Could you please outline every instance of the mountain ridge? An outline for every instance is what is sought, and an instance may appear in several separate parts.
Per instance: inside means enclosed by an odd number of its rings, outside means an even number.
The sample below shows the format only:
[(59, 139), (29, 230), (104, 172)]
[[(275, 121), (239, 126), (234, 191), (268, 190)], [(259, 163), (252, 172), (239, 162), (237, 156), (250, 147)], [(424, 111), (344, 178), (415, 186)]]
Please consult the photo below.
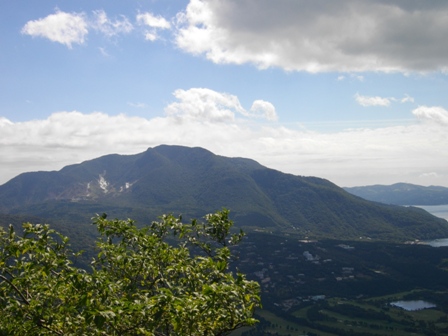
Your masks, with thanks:
[(129, 217), (141, 220), (154, 219), (163, 213), (181, 214), (186, 218), (196, 218), (225, 207), (230, 209), (237, 224), (246, 228), (281, 232), (285, 234), (295, 234), (302, 237), (321, 237), (357, 239), (361, 236), (377, 239), (387, 239), (404, 240), (434, 238), (448, 235), (448, 223), (418, 208), (407, 208), (370, 202), (351, 194), (329, 181), (316, 177), (307, 177), (288, 174), (262, 166), (254, 160), (242, 158), (229, 158), (217, 155), (203, 148), (161, 145), (133, 155), (111, 154), (77, 164), (66, 166), (59, 171), (24, 173), (0, 186), (0, 211), (7, 214), (30, 215), (64, 221), (72, 225), (78, 225), (94, 215), (93, 211), (108, 211), (118, 217)]
[(443, 205), (448, 204), (448, 188), (439, 186), (423, 186), (407, 183), (396, 183), (391, 185), (382, 185), (378, 184), (369, 186), (343, 187), (346, 191), (367, 200), (389, 204), (402, 205)]

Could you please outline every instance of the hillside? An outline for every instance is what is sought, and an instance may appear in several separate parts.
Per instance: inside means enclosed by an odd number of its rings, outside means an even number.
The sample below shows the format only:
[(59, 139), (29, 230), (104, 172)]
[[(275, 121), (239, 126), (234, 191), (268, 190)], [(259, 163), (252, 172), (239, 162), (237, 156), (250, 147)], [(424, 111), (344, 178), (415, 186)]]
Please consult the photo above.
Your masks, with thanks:
[(448, 236), (448, 225), (446, 221), (435, 217), (418, 208), (408, 208), (374, 203), (352, 195), (325, 179), (291, 175), (267, 168), (250, 159), (221, 157), (203, 149), (163, 145), (135, 155), (109, 155), (63, 168), (59, 171), (26, 173), (18, 176), (0, 187), (0, 211), (6, 214), (31, 215), (62, 223), (74, 230), (97, 213), (105, 212), (114, 217), (130, 217), (142, 222), (154, 219), (163, 213), (183, 214), (184, 218), (199, 217), (223, 207), (230, 208), (237, 225), (250, 229), (258, 229), (298, 235), (302, 237), (321, 237), (345, 239), (364, 237), (387, 240), (427, 239)]
[(428, 186), (428, 187), (405, 183), (399, 183), (391, 185), (376, 185), (343, 188), (350, 193), (368, 200), (389, 204), (402, 205), (443, 205), (448, 204), (448, 188), (437, 186)]

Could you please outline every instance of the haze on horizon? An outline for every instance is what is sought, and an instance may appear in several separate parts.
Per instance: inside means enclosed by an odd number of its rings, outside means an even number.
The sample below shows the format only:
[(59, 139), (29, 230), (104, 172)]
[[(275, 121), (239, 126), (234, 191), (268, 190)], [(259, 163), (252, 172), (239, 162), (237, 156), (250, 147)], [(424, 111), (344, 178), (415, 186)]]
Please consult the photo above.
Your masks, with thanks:
[(133, 0), (123, 3), (81, 0), (76, 2), (48, 1), (41, 3), (18, 0), (0, 3), (1, 47), (0, 66), (0, 185), (22, 172), (60, 169), (64, 166), (111, 153), (133, 154), (161, 144), (171, 144), (203, 147), (219, 155), (251, 158), (268, 167), (292, 174), (326, 178), (340, 186), (352, 186), (404, 182), (422, 185), (439, 185), (448, 187), (448, 43), (448, 3), (435, 0), (422, 1), (378, 0), (298, 1), (204, 0), (145, 1)]

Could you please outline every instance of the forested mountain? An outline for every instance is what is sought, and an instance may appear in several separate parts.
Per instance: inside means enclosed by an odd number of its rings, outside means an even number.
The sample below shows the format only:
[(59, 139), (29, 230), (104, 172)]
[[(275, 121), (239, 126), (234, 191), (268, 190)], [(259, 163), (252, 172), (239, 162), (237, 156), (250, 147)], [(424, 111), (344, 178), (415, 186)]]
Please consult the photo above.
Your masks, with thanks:
[(426, 187), (407, 183), (399, 183), (391, 185), (375, 185), (367, 186), (349, 187), (343, 188), (348, 192), (368, 200), (389, 204), (402, 205), (443, 205), (448, 204), (448, 188), (439, 186), (430, 186)]
[(68, 226), (73, 231), (97, 213), (107, 212), (109, 216), (134, 218), (140, 221), (148, 221), (164, 213), (182, 214), (184, 218), (199, 217), (223, 207), (230, 209), (237, 226), (299, 235), (305, 237), (321, 237), (349, 239), (363, 237), (398, 240), (423, 239), (448, 236), (448, 225), (445, 220), (437, 218), (418, 208), (410, 208), (374, 203), (355, 196), (324, 179), (291, 175), (267, 168), (250, 159), (224, 157), (216, 155), (204, 149), (162, 145), (135, 155), (109, 155), (63, 168), (59, 171), (23, 173), (0, 187), (0, 212), (5, 214), (30, 215), (37, 216)]

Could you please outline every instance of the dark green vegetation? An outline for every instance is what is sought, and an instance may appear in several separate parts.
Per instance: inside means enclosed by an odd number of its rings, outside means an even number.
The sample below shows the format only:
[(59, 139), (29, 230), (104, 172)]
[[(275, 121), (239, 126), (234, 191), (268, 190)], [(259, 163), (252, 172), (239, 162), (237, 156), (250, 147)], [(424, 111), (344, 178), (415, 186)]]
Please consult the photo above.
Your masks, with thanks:
[[(448, 248), (435, 248), (425, 245), (372, 242), (327, 240), (311, 242), (303, 242), (294, 237), (283, 237), (270, 234), (252, 232), (238, 248), (241, 257), (238, 267), (251, 278), (261, 283), (263, 310), (256, 313), (260, 323), (253, 329), (238, 333), (238, 335), (327, 335), (337, 336), (350, 335), (448, 335)], [(438, 306), (434, 308), (416, 311), (408, 311), (389, 305), (396, 300), (425, 300)]]
[(254, 324), (253, 312), (260, 304), (258, 283), (247, 280), (240, 271), (235, 274), (228, 270), (232, 258), (231, 249), (245, 236), (241, 233), (229, 234), (233, 224), (228, 217), (228, 211), (224, 210), (205, 217), (205, 222), (193, 221), (186, 223), (170, 215), (161, 217), (160, 221), (138, 229), (131, 220), (107, 220), (105, 215), (96, 217), (94, 222), (101, 237), (97, 243), (98, 255), (93, 259), (89, 273), (72, 265), (71, 259), (76, 256), (68, 248), (68, 238), (59, 234), (46, 225), (26, 223), (23, 227), (23, 236), (16, 233), (12, 224), (7, 231), (0, 229), (0, 335), (225, 335), (240, 327)]
[(91, 233), (84, 226), (94, 214), (105, 212), (114, 217), (122, 218), (129, 217), (141, 222), (153, 221), (159, 213), (180, 213), (186, 218), (194, 218), (223, 207), (232, 209), (233, 219), (247, 230), (259, 228), (278, 232), (299, 234), (303, 237), (353, 239), (361, 236), (375, 239), (403, 241), (411, 239), (428, 239), (448, 236), (448, 227), (446, 221), (435, 217), (418, 208), (409, 208), (373, 203), (352, 195), (328, 181), (320, 178), (296, 176), (269, 169), (249, 159), (221, 157), (203, 149), (174, 146), (160, 146), (136, 155), (110, 155), (76, 165), (68, 166), (57, 172), (42, 172), (22, 174), (0, 187), (0, 212), (8, 214), (31, 215), (44, 218), (52, 224), (56, 221), (64, 226)]
[(448, 188), (437, 186), (430, 186), (426, 187), (422, 186), (405, 183), (399, 183), (391, 185), (378, 185), (343, 188), (352, 194), (363, 198), (367, 200), (389, 204), (402, 205), (443, 205), (448, 204)]

